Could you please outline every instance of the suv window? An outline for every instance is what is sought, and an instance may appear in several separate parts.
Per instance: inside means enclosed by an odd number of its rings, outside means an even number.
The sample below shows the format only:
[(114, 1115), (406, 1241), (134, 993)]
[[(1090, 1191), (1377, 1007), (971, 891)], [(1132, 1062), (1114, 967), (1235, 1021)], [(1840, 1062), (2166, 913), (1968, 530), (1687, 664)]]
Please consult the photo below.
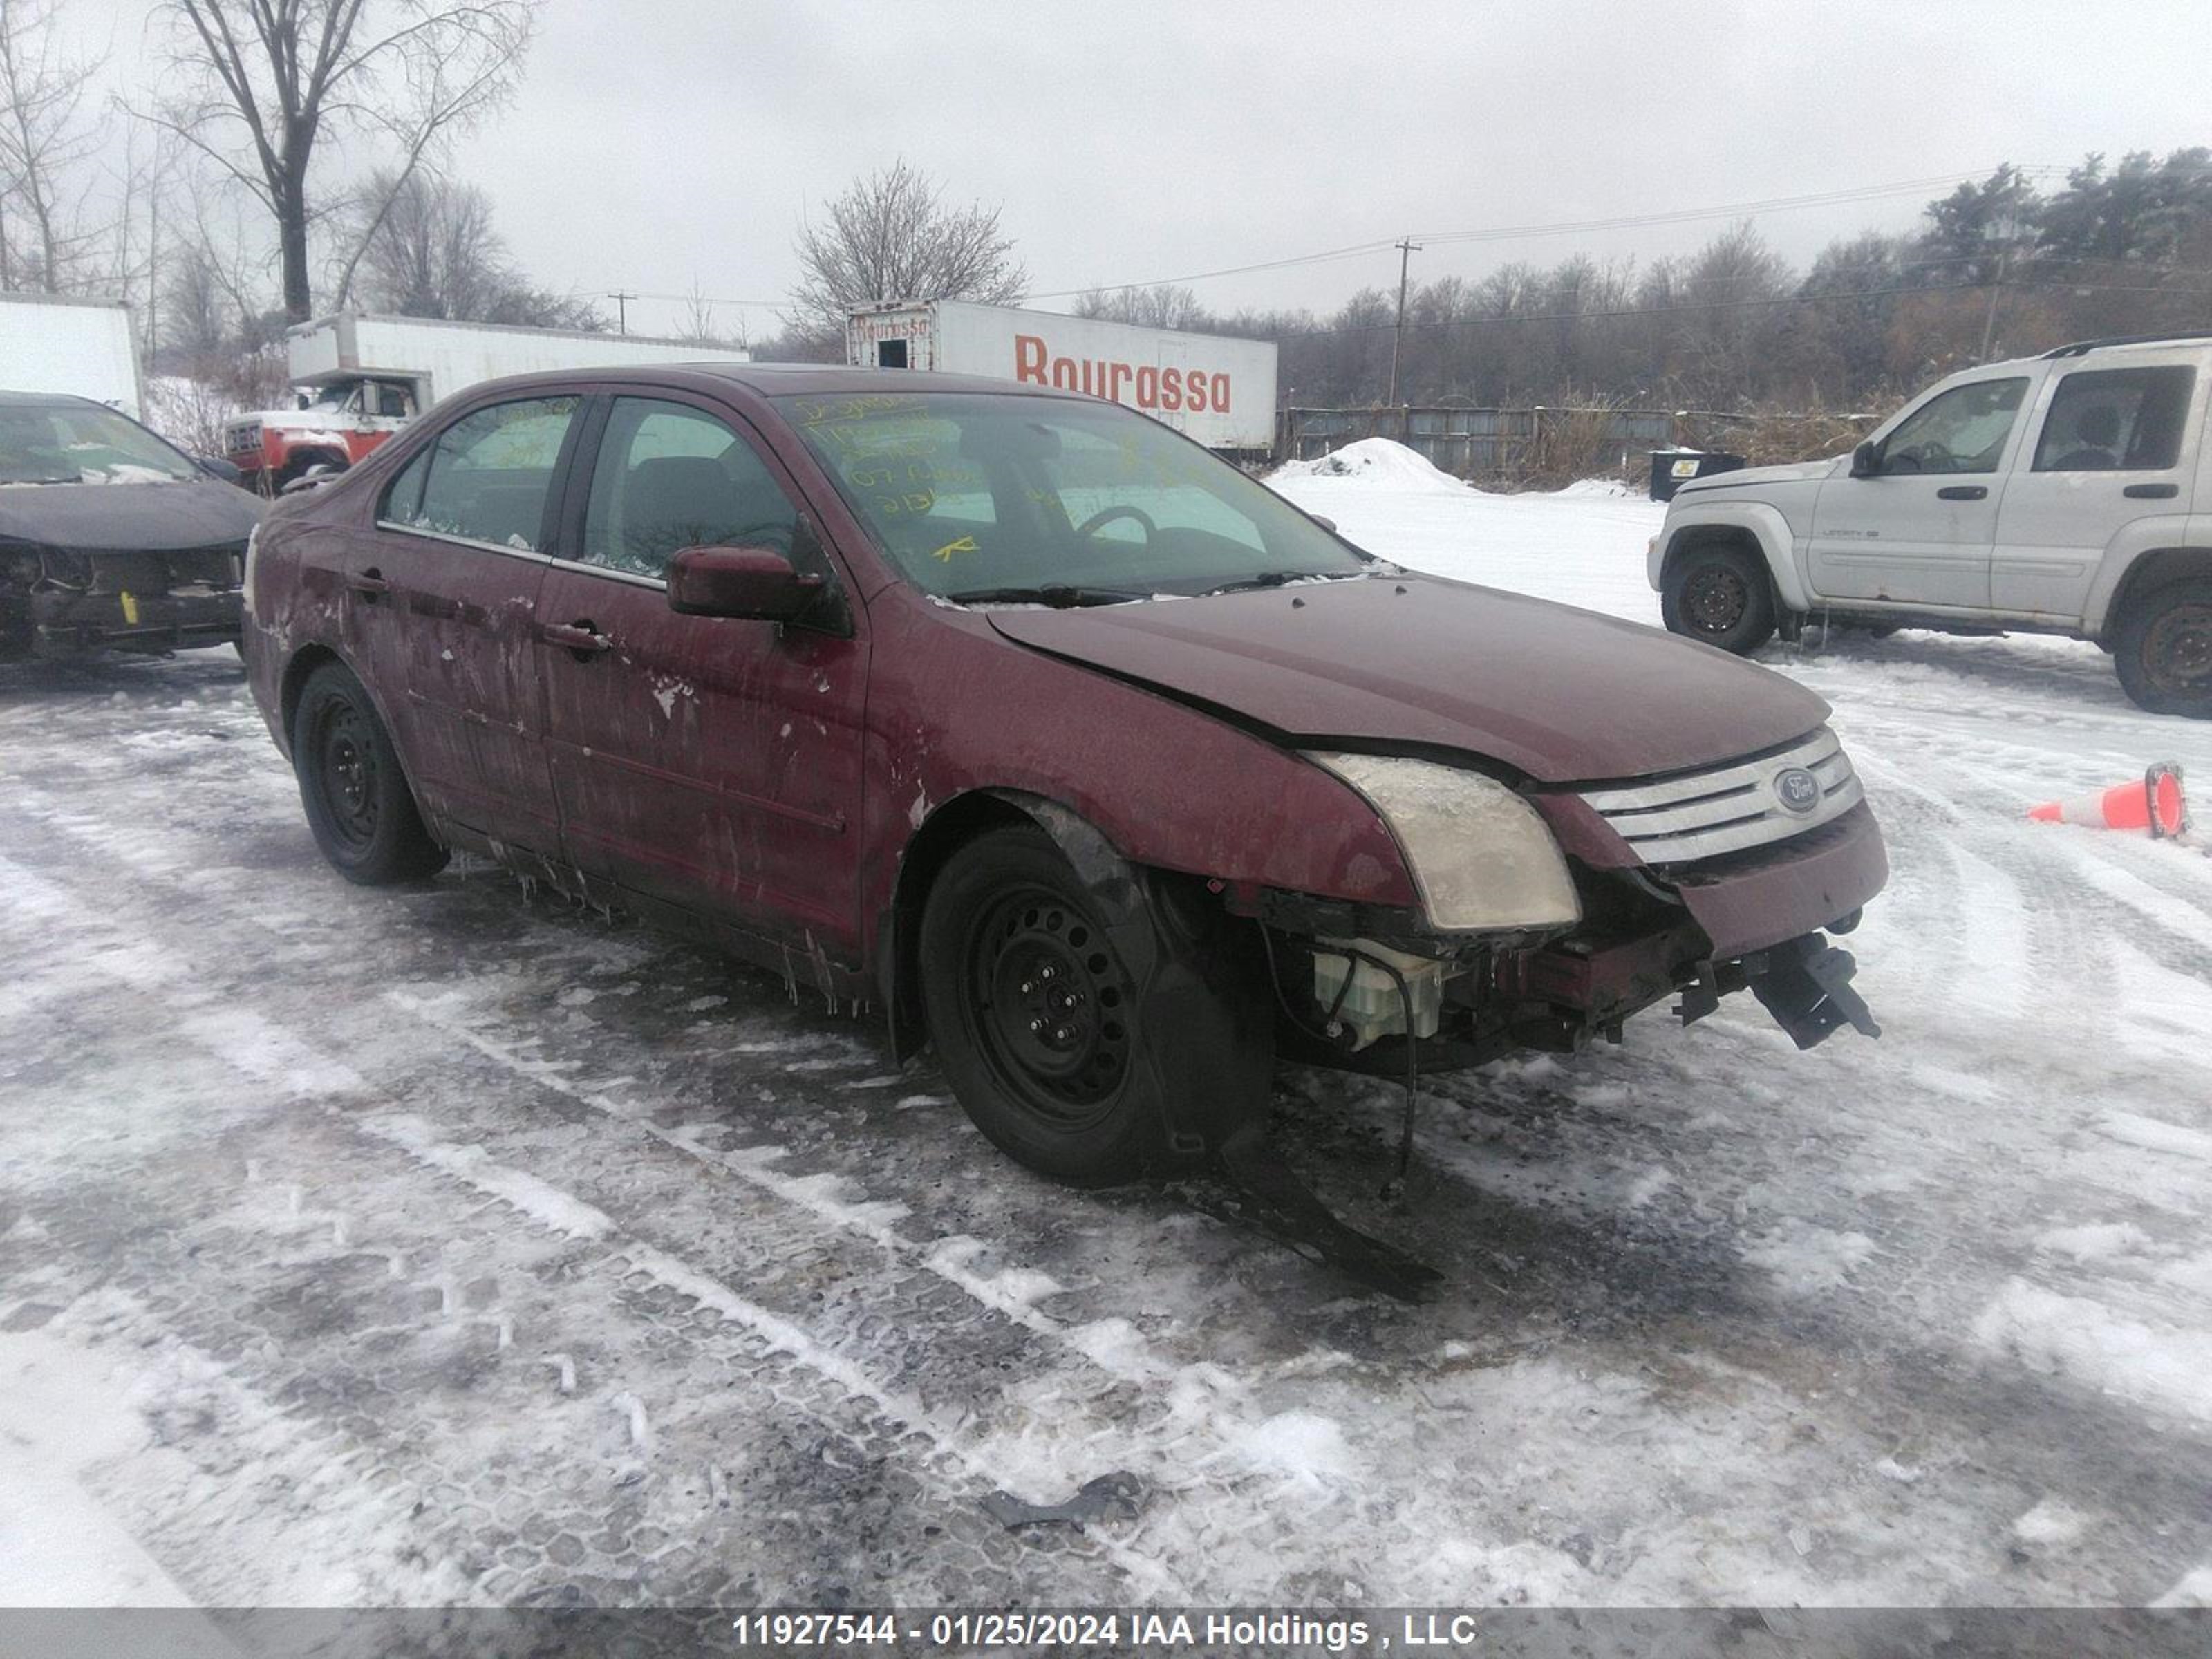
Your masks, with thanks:
[(564, 441), (581, 401), (576, 395), (518, 400), (477, 410), (440, 433), (430, 450), (408, 465), (387, 492), (383, 516), (397, 525), (526, 551), (539, 551), (546, 501)]
[(2075, 372), (2064, 377), (2053, 395), (2034, 456), (2033, 471), (2166, 470), (2177, 462), (2195, 376), (2192, 368), (2175, 366)]
[(2028, 383), (2024, 377), (1974, 382), (1941, 394), (1910, 415), (1884, 442), (1881, 472), (1890, 474), (1990, 472), (1996, 470)]
[(673, 553), (690, 546), (753, 546), (792, 555), (799, 512), (750, 445), (721, 420), (684, 404), (625, 397), (614, 402), (594, 466), (580, 558), (588, 562), (661, 580)]

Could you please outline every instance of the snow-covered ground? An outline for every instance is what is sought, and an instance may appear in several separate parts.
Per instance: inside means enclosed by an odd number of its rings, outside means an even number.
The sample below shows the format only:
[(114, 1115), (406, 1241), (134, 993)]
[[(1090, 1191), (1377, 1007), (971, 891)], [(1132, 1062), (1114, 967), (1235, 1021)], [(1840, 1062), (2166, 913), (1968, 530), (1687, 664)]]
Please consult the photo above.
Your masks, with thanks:
[[(2212, 729), (2133, 711), (2089, 647), (1910, 635), (1769, 649), (1765, 660), (1830, 698), (1889, 835), (1896, 878), (1850, 944), (1886, 1036), (1799, 1054), (1745, 1000), (1690, 1030), (1646, 1015), (1622, 1048), (1488, 1067), (1431, 1094), (1408, 1195), (1383, 1203), (1398, 1096), (1369, 1081), (1286, 1072), (1278, 1132), (1333, 1205), (1446, 1270), (1443, 1293), (1417, 1308), (1370, 1298), (1237, 1225), (1212, 1188), (1072, 1195), (1015, 1170), (971, 1131), (929, 1064), (893, 1070), (870, 1027), (792, 1004), (782, 986), (646, 930), (534, 897), (481, 867), (410, 891), (353, 890), (323, 867), (228, 653), (0, 676), (0, 1602), (884, 1604), (1128, 1601), (1855, 1605), (2141, 1603), (2212, 1595), (2212, 861), (2199, 849), (2024, 822), (2026, 806), (2176, 759), (2212, 781)], [(1494, 497), (1390, 467), (1381, 478), (1309, 471), (1280, 485), (1364, 545), (1409, 563), (1656, 622), (1641, 561), (1659, 508), (1602, 488)], [(1007, 1532), (981, 1503), (996, 1488), (1047, 1503), (1118, 1470), (1145, 1483), (1137, 1519)]]

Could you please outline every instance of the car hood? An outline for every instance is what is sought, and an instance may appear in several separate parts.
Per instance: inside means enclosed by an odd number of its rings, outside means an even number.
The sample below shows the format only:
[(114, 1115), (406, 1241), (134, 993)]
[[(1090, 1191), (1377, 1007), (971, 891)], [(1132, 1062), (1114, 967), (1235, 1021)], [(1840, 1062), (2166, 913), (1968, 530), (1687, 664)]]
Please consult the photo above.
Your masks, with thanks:
[(235, 486), (211, 480), (96, 484), (72, 483), (0, 487), (0, 538), (70, 550), (134, 551), (197, 548), (242, 542), (261, 517), (261, 502)]
[(1759, 487), (1789, 483), (1816, 480), (1826, 477), (1836, 465), (1836, 457), (1809, 462), (1746, 468), (1711, 474), (1701, 478), (1686, 481), (1677, 488), (1674, 500), (1691, 494), (1704, 495), (1744, 486)]
[(1413, 574), (1079, 610), (991, 611), (989, 623), (1006, 639), (1149, 686), (1299, 743), (1426, 746), (1491, 757), (1542, 782), (1595, 781), (1698, 769), (1781, 744), (1820, 726), (1829, 707), (1787, 678), (1653, 629), (1516, 594)]

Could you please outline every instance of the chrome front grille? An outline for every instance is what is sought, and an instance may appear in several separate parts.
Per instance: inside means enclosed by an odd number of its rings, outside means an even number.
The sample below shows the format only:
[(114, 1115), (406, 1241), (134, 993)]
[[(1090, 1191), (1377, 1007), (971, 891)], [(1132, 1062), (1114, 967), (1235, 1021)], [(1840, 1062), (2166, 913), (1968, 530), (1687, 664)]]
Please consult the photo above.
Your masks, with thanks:
[(1680, 864), (1778, 842), (1836, 818), (1864, 799), (1862, 786), (1836, 735), (1825, 727), (1783, 751), (1705, 771), (1625, 787), (1583, 791), (1583, 797), (1650, 865)]

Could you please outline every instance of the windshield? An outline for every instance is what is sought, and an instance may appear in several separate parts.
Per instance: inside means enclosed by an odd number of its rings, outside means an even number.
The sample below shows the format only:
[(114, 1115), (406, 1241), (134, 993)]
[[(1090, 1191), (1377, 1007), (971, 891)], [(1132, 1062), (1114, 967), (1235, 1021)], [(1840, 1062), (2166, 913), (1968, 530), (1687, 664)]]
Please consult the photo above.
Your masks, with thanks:
[(778, 398), (777, 402), (880, 548), (910, 582), (927, 592), (957, 600), (1090, 604), (1360, 574), (1371, 563), (1255, 481), (1160, 424), (1110, 404), (1020, 395), (928, 392), (912, 395)]
[(112, 410), (85, 402), (0, 405), (0, 484), (145, 483), (190, 479), (201, 475), (190, 459), (142, 427)]

